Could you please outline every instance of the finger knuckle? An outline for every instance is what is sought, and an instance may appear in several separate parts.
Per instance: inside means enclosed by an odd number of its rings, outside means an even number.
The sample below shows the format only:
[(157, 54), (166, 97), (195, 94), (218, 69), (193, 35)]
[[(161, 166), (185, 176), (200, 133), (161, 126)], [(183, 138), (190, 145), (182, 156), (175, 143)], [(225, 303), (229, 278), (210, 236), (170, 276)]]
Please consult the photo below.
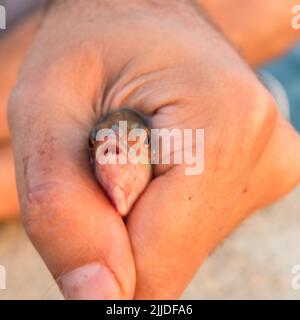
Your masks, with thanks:
[(259, 135), (265, 132), (272, 132), (275, 126), (277, 117), (276, 104), (274, 99), (271, 95), (263, 85), (257, 81), (253, 86), (251, 90), (252, 94), (252, 98), (251, 98), (250, 102), (252, 106), (251, 111), (249, 114), (249, 122), (251, 126), (251, 130), (255, 133)]
[(22, 222), (28, 235), (32, 239), (39, 239), (45, 237), (50, 230), (54, 230), (61, 227), (64, 224), (68, 223), (70, 218), (71, 198), (67, 196), (66, 192), (60, 183), (50, 182), (38, 185), (32, 189), (27, 198), (26, 204), (23, 208)]
[(235, 100), (241, 122), (249, 132), (249, 135), (254, 137), (268, 131), (272, 131), (275, 125), (277, 112), (274, 99), (264, 86), (250, 73), (249, 74), (240, 76), (239, 79), (234, 79), (235, 85)]

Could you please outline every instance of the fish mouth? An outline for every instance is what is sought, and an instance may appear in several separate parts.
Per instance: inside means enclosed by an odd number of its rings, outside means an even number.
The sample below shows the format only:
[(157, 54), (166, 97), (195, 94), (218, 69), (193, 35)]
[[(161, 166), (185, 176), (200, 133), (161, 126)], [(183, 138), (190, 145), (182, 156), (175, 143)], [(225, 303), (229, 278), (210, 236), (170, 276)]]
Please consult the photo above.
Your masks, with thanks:
[(121, 156), (127, 157), (127, 142), (124, 142), (117, 133), (114, 140), (108, 138), (108, 140), (100, 143), (97, 148), (96, 153), (96, 162), (99, 166), (104, 164), (100, 160), (105, 157), (108, 160), (114, 160), (114, 158), (123, 157)]
[(106, 157), (109, 153), (113, 154), (118, 155), (122, 152), (122, 149), (121, 151), (118, 145), (113, 146), (111, 145), (107, 145), (102, 149), (104, 149), (103, 153)]
[[(140, 146), (140, 156), (136, 155), (136, 150), (132, 150), (127, 142), (126, 138), (122, 138), (122, 136), (116, 135), (116, 139), (111, 139), (109, 138), (105, 141), (99, 143), (99, 144), (96, 148), (96, 154), (95, 161), (96, 159), (96, 164), (100, 165), (107, 164), (115, 164), (116, 160), (120, 160), (119, 164), (131, 164), (136, 165), (141, 163), (146, 164), (150, 163), (149, 156), (148, 157), (149, 152), (148, 147), (145, 149), (143, 149), (143, 145)], [(146, 150), (147, 154), (142, 156), (141, 158), (141, 154)], [(100, 160), (105, 159), (105, 162)], [(147, 157), (147, 161), (145, 160)], [(109, 161), (112, 160), (112, 162)]]

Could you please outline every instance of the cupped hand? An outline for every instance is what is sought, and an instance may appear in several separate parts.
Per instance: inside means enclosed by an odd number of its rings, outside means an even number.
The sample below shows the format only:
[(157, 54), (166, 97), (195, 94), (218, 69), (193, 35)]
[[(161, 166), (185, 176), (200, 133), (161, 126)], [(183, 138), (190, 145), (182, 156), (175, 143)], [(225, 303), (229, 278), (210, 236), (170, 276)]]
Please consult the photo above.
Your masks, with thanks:
[[(300, 181), (300, 144), (298, 136), (291, 127), (277, 112), (273, 100), (251, 71), (219, 33), (214, 30), (189, 1), (165, 1), (163, 5), (157, 2), (132, 0), (122, 3), (115, 1), (90, 1), (88, 5), (82, 1), (56, 2), (50, 7), (20, 74), (18, 83), (10, 100), (9, 119), (12, 133), (19, 194), (25, 227), (31, 239), (58, 283), (65, 297), (73, 299), (178, 298), (204, 259), (233, 228), (255, 210), (277, 199)], [(138, 110), (149, 118), (153, 128), (205, 129), (204, 170), (201, 175), (189, 176), (185, 174), (186, 165), (156, 165), (154, 178), (124, 221), (111, 204), (92, 174), (87, 155), (87, 141), (90, 130), (102, 115), (125, 106)]]

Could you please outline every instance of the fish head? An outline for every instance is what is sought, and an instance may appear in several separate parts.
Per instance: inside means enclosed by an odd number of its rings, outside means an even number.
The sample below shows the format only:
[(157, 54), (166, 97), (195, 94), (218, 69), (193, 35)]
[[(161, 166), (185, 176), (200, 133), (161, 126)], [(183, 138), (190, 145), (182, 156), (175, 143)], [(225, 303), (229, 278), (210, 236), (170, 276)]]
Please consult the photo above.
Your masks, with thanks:
[(151, 155), (150, 130), (145, 121), (137, 114), (130, 110), (123, 110), (111, 114), (102, 121), (91, 131), (90, 140), (90, 145), (92, 162), (97, 179), (106, 192), (116, 208), (121, 215), (126, 215), (130, 210), (151, 179), (152, 175)]

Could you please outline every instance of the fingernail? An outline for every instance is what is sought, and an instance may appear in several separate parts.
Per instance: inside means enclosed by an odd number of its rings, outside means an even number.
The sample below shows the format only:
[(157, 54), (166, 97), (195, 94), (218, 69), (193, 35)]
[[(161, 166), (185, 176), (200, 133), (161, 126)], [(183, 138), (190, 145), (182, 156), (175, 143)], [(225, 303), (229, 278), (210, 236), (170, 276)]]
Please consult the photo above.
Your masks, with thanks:
[(116, 300), (121, 299), (121, 291), (119, 286), (114, 276), (110, 270), (106, 267), (98, 263), (93, 263), (78, 268), (62, 276), (59, 282), (60, 288), (63, 294), (66, 299), (77, 300)]

